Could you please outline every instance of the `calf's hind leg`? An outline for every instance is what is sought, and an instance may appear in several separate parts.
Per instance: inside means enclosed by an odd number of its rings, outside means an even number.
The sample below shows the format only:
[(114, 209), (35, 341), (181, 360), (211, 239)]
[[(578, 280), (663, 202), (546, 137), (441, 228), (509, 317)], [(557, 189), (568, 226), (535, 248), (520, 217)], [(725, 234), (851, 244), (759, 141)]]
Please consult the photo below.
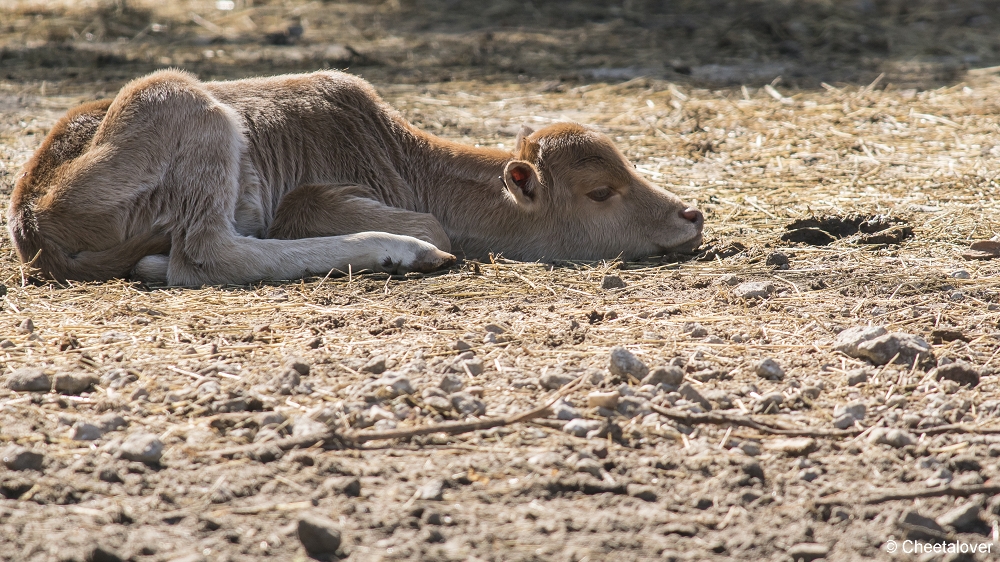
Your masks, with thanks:
[(450, 251), (451, 244), (442, 226), (433, 215), (387, 206), (376, 200), (373, 191), (365, 187), (353, 185), (331, 185), (311, 184), (296, 188), (281, 199), (268, 233), (268, 238), (293, 239), (322, 236), (330, 236), (371, 231), (377, 231), (409, 236), (434, 244), (439, 250)]
[[(232, 109), (220, 103), (191, 76), (177, 72), (159, 72), (133, 86), (122, 106), (117, 127), (131, 132), (132, 140), (148, 138), (151, 146), (134, 148), (131, 152), (139, 154), (157, 153), (165, 163), (162, 181), (150, 198), (151, 205), (159, 211), (157, 222), (165, 225), (172, 235), (165, 280), (172, 285), (241, 284), (261, 280), (295, 279), (312, 274), (324, 274), (333, 269), (371, 269), (381, 271), (428, 271), (452, 262), (454, 257), (419, 239), (383, 233), (370, 233), (291, 240), (259, 239), (240, 235), (235, 228), (235, 212), (239, 189), (240, 161), (246, 151), (241, 119)], [(162, 273), (162, 258), (146, 257), (139, 265), (140, 272)]]

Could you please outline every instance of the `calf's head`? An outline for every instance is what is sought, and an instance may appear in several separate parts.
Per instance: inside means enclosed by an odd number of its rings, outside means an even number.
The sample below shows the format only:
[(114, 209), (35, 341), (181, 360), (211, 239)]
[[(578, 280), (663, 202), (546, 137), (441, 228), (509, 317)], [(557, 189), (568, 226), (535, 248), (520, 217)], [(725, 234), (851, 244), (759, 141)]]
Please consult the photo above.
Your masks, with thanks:
[(637, 174), (633, 166), (605, 135), (577, 124), (555, 124), (535, 132), (525, 127), (518, 137), (512, 158), (505, 166), (503, 177), (509, 204), (516, 206), (519, 232), (512, 237), (518, 246), (502, 249), (505, 256), (518, 259), (607, 259), (619, 257), (631, 259), (677, 251), (692, 251), (701, 244), (704, 219), (702, 212), (688, 206), (677, 196), (651, 184)]

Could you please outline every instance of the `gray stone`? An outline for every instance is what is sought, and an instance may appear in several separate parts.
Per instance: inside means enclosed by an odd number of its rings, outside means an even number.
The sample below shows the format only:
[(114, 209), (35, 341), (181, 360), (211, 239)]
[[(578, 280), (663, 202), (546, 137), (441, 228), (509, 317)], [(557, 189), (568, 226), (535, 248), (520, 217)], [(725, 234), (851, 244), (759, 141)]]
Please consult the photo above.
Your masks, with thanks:
[(761, 452), (760, 444), (753, 441), (742, 441), (737, 447), (744, 452), (747, 456), (758, 456)]
[(87, 390), (99, 382), (98, 377), (89, 373), (59, 373), (55, 375), (53, 382), (55, 390), (64, 394), (77, 395)]
[(911, 365), (916, 361), (922, 361), (932, 357), (931, 346), (919, 336), (903, 333), (889, 333), (861, 343), (857, 347), (857, 357), (867, 359), (876, 365), (884, 365), (892, 361), (898, 364)]
[(491, 323), (484, 326), (484, 331), (498, 335), (504, 334), (508, 330), (502, 326), (495, 323)]
[[(575, 466), (576, 471), (590, 474), (596, 478), (600, 479), (602, 476), (603, 467), (600, 462), (592, 458), (586, 458), (586, 457), (578, 460)], [(573, 434), (579, 437), (583, 437), (584, 435)]]
[(915, 510), (907, 510), (897, 521), (897, 526), (906, 532), (908, 538), (915, 540), (941, 539), (947, 536), (945, 529), (932, 519), (924, 516)]
[(575, 376), (561, 372), (548, 372), (539, 378), (539, 382), (543, 388), (553, 390), (558, 389), (575, 380)]
[(602, 424), (603, 423), (597, 420), (581, 419), (575, 419), (566, 423), (563, 429), (563, 431), (577, 437), (586, 437), (589, 432), (599, 430)]
[(448, 398), (439, 396), (432, 395), (424, 398), (424, 404), (429, 407), (442, 412), (446, 412), (452, 410), (452, 403)]
[(481, 416), (486, 414), (486, 407), (485, 403), (479, 400), (474, 396), (466, 392), (459, 392), (451, 395), (451, 403), (455, 410), (461, 414), (466, 415), (472, 415)]
[(982, 374), (981, 370), (977, 367), (963, 360), (959, 360), (952, 363), (941, 365), (933, 369), (929, 375), (937, 380), (949, 380), (957, 382), (957, 383), (974, 387), (979, 384)]
[(846, 414), (848, 414), (858, 420), (862, 420), (865, 418), (867, 411), (866, 405), (862, 402), (851, 402), (853, 403), (839, 405), (834, 408), (834, 416), (837, 417)]
[(764, 413), (776, 413), (784, 401), (784, 395), (780, 392), (772, 392), (761, 396), (755, 409), (759, 412)]
[(847, 429), (853, 427), (858, 420), (857, 418), (850, 414), (846, 413), (838, 416), (833, 420), (833, 424), (836, 429)]
[(783, 380), (784, 376), (784, 372), (781, 366), (774, 360), (770, 358), (765, 358), (757, 363), (754, 368), (756, 374), (762, 378), (770, 380)]
[(627, 418), (632, 418), (638, 416), (644, 416), (652, 413), (648, 400), (642, 398), (631, 396), (627, 396), (620, 399), (616, 409), (622, 415)]
[(680, 368), (676, 366), (661, 366), (655, 368), (644, 378), (640, 381), (644, 385), (656, 385), (663, 384), (669, 386), (677, 387), (683, 383), (684, 375), (684, 371)]
[(606, 290), (615, 289), (621, 289), (626, 287), (626, 283), (619, 276), (615, 275), (605, 275), (602, 280), (601, 288)]
[(688, 335), (692, 338), (702, 338), (708, 335), (708, 330), (702, 324), (695, 322), (687, 322), (682, 327), (682, 332)]
[(622, 377), (631, 376), (637, 380), (641, 380), (648, 374), (649, 370), (647, 366), (637, 357), (631, 352), (620, 346), (616, 346), (610, 351), (609, 367), (609, 371), (614, 375)]
[(394, 375), (387, 375), (373, 382), (368, 385), (376, 392), (389, 398), (394, 398), (403, 395), (409, 395), (414, 393), (415, 391), (409, 378), (401, 375), (396, 374)]
[(869, 377), (869, 373), (867, 369), (855, 369), (847, 372), (847, 384), (850, 386), (857, 386), (866, 383)]
[(121, 415), (111, 412), (98, 418), (97, 423), (98, 427), (104, 432), (116, 431), (127, 427), (128, 423)]
[(341, 544), (341, 533), (335, 522), (317, 514), (305, 514), (299, 517), (297, 525), (297, 535), (303, 546), (310, 555), (331, 555), (337, 552)]
[(953, 278), (960, 279), (971, 279), (971, 274), (966, 270), (956, 270), (949, 275)]
[(443, 492), (445, 485), (444, 481), (440, 479), (433, 479), (426, 483), (418, 489), (419, 499), (433, 501), (443, 501)]
[(51, 381), (48, 375), (47, 376), (41, 368), (35, 368), (26, 367), (17, 369), (7, 377), (7, 386), (10, 390), (20, 392), (48, 392), (51, 388)]
[(34, 325), (32, 319), (28, 318), (21, 322), (16, 330), (19, 334), (31, 334), (34, 330)]
[(286, 367), (283, 371), (273, 378), (270, 385), (278, 394), (285, 395), (289, 395), (293, 393), (295, 388), (299, 386), (301, 379), (298, 371), (290, 367)]
[(44, 454), (16, 445), (9, 445), (0, 452), (0, 460), (8, 469), (16, 471), (29, 470), (41, 470), (44, 459)]
[(699, 405), (706, 411), (710, 411), (712, 407), (709, 401), (689, 383), (685, 383), (679, 387), (678, 392), (684, 399)]
[(78, 421), (74, 423), (69, 432), (69, 438), (76, 441), (93, 441), (101, 438), (103, 434), (102, 429), (96, 425), (86, 422)]
[(978, 501), (971, 501), (950, 510), (938, 517), (935, 521), (943, 527), (950, 527), (962, 532), (969, 530), (980, 522), (980, 514), (982, 507)]
[(551, 408), (557, 420), (573, 420), (580, 417), (579, 412), (570, 404), (563, 399), (559, 399)]
[(735, 286), (741, 283), (742, 279), (736, 275), (730, 274), (726, 274), (719, 277), (718, 280), (719, 283), (724, 284), (728, 286)]
[(856, 326), (844, 330), (839, 333), (834, 340), (833, 345), (834, 349), (851, 357), (858, 358), (858, 346), (863, 343), (882, 336), (888, 332), (884, 328), (879, 326)]
[(327, 434), (329, 430), (326, 424), (311, 418), (305, 415), (294, 416), (292, 423), (292, 436), (297, 437), (307, 437)]
[(441, 390), (447, 394), (450, 394), (462, 390), (464, 387), (464, 383), (460, 377), (453, 373), (449, 373), (444, 375), (438, 385)]
[(786, 551), (787, 556), (794, 562), (810, 562), (818, 559), (825, 558), (829, 555), (830, 549), (825, 545), (817, 543), (799, 543), (789, 547)]
[(386, 357), (381, 355), (370, 357), (370, 359), (360, 368), (360, 371), (375, 374), (382, 374), (386, 369)]
[(746, 300), (765, 299), (775, 292), (775, 286), (770, 282), (743, 282), (734, 289), (734, 294), (739, 298)]
[(294, 370), (302, 376), (306, 376), (310, 374), (310, 364), (303, 359), (298, 357), (290, 357), (285, 360), (285, 366)]
[(127, 460), (151, 464), (157, 464), (162, 456), (164, 445), (160, 439), (155, 435), (147, 433), (138, 433), (130, 435), (120, 446), (119, 449), (120, 456)]
[(916, 444), (917, 440), (912, 434), (903, 430), (896, 428), (885, 428), (882, 427), (873, 429), (868, 437), (868, 441), (874, 443), (886, 444), (896, 448), (901, 448), (907, 446)]

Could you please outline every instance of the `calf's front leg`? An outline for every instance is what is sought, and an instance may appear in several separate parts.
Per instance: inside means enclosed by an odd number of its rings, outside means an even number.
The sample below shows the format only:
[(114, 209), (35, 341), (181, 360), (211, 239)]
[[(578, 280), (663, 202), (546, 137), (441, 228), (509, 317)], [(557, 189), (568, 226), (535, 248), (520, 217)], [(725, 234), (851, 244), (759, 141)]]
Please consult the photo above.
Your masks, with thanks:
[(376, 200), (374, 192), (364, 186), (313, 184), (299, 187), (282, 197), (268, 232), (268, 238), (287, 239), (296, 239), (376, 231), (413, 237), (430, 243), (446, 253), (451, 250), (451, 244), (442, 226), (433, 215), (388, 206)]

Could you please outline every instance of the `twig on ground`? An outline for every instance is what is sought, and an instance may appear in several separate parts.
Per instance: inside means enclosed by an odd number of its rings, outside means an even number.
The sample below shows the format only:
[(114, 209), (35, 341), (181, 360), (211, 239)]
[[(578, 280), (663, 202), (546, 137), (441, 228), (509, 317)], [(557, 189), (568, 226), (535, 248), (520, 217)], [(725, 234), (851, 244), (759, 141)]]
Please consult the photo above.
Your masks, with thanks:
[(341, 432), (333, 430), (320, 434), (282, 439), (212, 451), (203, 451), (205, 455), (228, 457), (243, 454), (253, 457), (265, 451), (277, 448), (282, 451), (312, 447), (329, 443), (335, 443), (351, 446), (358, 446), (369, 441), (403, 439), (437, 433), (455, 435), (525, 422), (546, 415), (551, 407), (557, 400), (581, 386), (587, 375), (581, 375), (577, 379), (558, 390), (542, 405), (525, 412), (502, 418), (486, 418), (473, 421), (458, 421), (408, 428), (369, 432), (355, 431)]

